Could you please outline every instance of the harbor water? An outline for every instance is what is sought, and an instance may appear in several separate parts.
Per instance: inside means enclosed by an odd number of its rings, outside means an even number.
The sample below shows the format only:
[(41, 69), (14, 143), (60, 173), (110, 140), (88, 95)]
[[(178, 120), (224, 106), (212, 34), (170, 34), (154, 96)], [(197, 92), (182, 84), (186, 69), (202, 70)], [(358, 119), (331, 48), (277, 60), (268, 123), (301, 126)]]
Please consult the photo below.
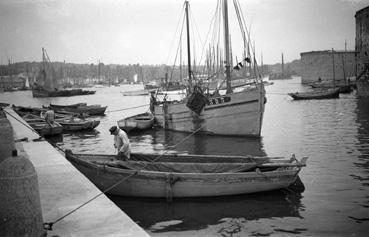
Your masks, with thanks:
[[(159, 153), (163, 152), (205, 154), (276, 156), (291, 157), (293, 153), (299, 159), (308, 155), (307, 167), (302, 169), (300, 177), (306, 188), (302, 195), (284, 190), (257, 194), (226, 197), (187, 199), (175, 199), (172, 204), (160, 199), (129, 198), (114, 196), (109, 196), (117, 205), (152, 236), (368, 236), (369, 224), (369, 99), (358, 99), (354, 93), (342, 95), (337, 99), (301, 101), (293, 101), (286, 93), (307, 90), (307, 86), (302, 86), (298, 77), (291, 80), (275, 80), (273, 85), (266, 86), (267, 96), (261, 139), (252, 138), (198, 135), (194, 136), (184, 133), (155, 129), (130, 135), (133, 152)], [(118, 120), (148, 110), (149, 96), (123, 96), (120, 92), (142, 89), (139, 85), (122, 85), (112, 87), (92, 88), (98, 92), (93, 95), (69, 97), (47, 98), (32, 98), (31, 91), (8, 92), (0, 93), (0, 101), (23, 106), (38, 106), (51, 104), (67, 104), (83, 102), (108, 106), (105, 116), (93, 118), (102, 121), (94, 131), (85, 132), (67, 133), (50, 140), (64, 149), (70, 149), (77, 153), (93, 153), (114, 154), (113, 139), (108, 130)]]

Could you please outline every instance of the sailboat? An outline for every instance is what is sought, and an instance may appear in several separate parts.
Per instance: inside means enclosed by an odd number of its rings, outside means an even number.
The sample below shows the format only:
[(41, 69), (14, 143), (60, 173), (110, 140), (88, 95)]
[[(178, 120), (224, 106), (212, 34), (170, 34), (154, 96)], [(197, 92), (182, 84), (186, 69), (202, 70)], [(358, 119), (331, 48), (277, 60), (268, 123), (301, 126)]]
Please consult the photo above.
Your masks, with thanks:
[(93, 91), (78, 89), (65, 90), (59, 89), (58, 85), (57, 74), (53, 67), (46, 51), (43, 47), (42, 49), (42, 67), (41, 72), (37, 80), (34, 84), (32, 88), (32, 93), (33, 97), (54, 97), (67, 96), (86, 95), (93, 94), (96, 92)]
[[(154, 105), (154, 113), (158, 126), (162, 127), (165, 129), (186, 132), (194, 132), (217, 135), (246, 136), (260, 137), (264, 111), (265, 101), (265, 91), (261, 75), (257, 73), (253, 73), (258, 77), (249, 79), (250, 83), (243, 87), (237, 88), (232, 87), (232, 71), (245, 63), (256, 65), (255, 56), (246, 58), (231, 69), (231, 57), (230, 36), (228, 26), (228, 4), (226, 0), (220, 0), (222, 4), (218, 4), (222, 12), (224, 29), (224, 43), (225, 73), (226, 91), (223, 93), (217, 93), (220, 87), (215, 89), (214, 93), (205, 93), (203, 88), (198, 84), (192, 84), (195, 78), (191, 66), (191, 53), (189, 21), (188, 17), (189, 7), (188, 1), (185, 1), (185, 9), (187, 36), (188, 80), (187, 96), (182, 101), (163, 101)], [(243, 30), (244, 48), (246, 36), (246, 31)], [(239, 5), (235, 4), (236, 12), (240, 10)], [(256, 68), (253, 72), (257, 72)]]

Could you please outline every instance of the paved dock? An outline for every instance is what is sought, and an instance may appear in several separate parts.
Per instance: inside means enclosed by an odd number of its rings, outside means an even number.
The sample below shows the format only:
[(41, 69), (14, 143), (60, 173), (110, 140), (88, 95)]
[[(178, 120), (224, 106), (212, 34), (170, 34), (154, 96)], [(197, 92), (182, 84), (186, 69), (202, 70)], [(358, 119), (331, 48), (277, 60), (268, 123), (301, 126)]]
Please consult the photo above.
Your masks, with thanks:
[[(100, 193), (102, 192), (67, 161), (62, 153), (58, 151), (45, 140), (37, 141), (33, 140), (40, 137), (18, 121), (26, 122), (11, 109), (7, 108), (5, 111), (16, 118), (6, 115), (14, 130), (14, 139), (28, 138), (29, 141), (17, 142), (16, 147), (21, 155), (28, 157), (34, 166), (38, 177), (39, 188), (43, 219), (44, 222), (53, 222), (73, 210)], [(48, 232), (47, 236), (135, 236), (150, 236), (141, 228), (117, 206), (103, 194), (94, 200), (53, 225), (53, 230)]]

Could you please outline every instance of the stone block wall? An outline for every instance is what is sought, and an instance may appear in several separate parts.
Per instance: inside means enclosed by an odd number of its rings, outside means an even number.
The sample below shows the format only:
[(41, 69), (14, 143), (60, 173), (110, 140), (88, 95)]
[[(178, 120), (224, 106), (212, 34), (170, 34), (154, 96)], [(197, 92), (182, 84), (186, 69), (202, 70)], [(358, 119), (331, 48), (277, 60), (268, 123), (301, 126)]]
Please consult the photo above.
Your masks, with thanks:
[(307, 84), (311, 83), (318, 82), (320, 77), (321, 81), (333, 82), (333, 78), (337, 82), (346, 80), (356, 75), (356, 51), (337, 51), (327, 50), (325, 51), (317, 51), (307, 52), (301, 53), (301, 62), (302, 76), (301, 80), (303, 84)]

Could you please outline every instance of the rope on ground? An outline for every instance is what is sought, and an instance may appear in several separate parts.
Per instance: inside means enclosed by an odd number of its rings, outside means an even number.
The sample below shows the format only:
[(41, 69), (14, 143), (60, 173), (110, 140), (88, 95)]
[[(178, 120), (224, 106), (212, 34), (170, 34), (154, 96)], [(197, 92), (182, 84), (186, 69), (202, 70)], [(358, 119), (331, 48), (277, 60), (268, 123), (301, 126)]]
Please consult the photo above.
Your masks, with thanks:
[[(133, 173), (128, 176), (124, 177), (120, 180), (111, 186), (104, 190), (76, 208), (67, 213), (53, 222), (48, 222), (44, 223), (44, 229), (47, 230), (52, 230), (52, 226), (56, 223), (60, 221), (78, 210), (84, 206), (91, 202), (103, 194), (104, 194), (118, 185), (123, 182), (127, 180), (133, 176), (137, 174), (149, 164), (148, 162), (147, 164), (142, 167), (141, 170), (137, 170)], [(205, 124), (204, 124), (183, 139), (178, 143), (171, 147), (175, 147), (187, 140), (187, 139), (195, 134), (203, 128)], [(169, 151), (166, 151), (162, 154), (161, 154), (151, 161), (150, 163), (154, 162), (167, 153)]]
[(114, 110), (105, 111), (105, 113), (108, 113), (121, 111), (133, 109), (142, 107), (146, 107), (150, 105), (151, 104), (147, 104), (143, 105), (132, 107), (120, 109)]

